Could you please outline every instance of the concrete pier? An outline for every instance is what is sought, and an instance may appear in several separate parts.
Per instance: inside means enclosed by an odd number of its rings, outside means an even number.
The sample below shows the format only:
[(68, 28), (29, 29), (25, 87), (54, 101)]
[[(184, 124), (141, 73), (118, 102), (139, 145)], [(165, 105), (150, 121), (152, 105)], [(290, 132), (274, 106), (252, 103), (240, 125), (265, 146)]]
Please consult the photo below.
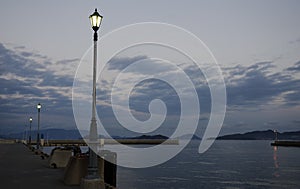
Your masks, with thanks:
[(300, 147), (300, 141), (284, 141), (278, 140), (271, 143), (272, 146), (278, 146), (293, 147)]
[(40, 155), (36, 155), (35, 153), (31, 151), (24, 145), (19, 143), (13, 144), (5, 143), (7, 144), (0, 143), (0, 188), (19, 189), (23, 188), (38, 189), (79, 189), (81, 186), (72, 186), (72, 187), (64, 185), (63, 180), (64, 170), (60, 169), (54, 169), (50, 168), (46, 159), (42, 159)]
[[(177, 139), (167, 139), (169, 140), (161, 139), (103, 139), (103, 144), (101, 144), (101, 140), (98, 141), (99, 145), (117, 145), (121, 144), (130, 145), (157, 145), (161, 144), (166, 145), (177, 145), (179, 144), (179, 140)], [(41, 146), (66, 146), (70, 145), (83, 146), (87, 146), (87, 145), (86, 141), (82, 140), (48, 140)], [(36, 141), (32, 141), (31, 143), (32, 145), (36, 145)]]

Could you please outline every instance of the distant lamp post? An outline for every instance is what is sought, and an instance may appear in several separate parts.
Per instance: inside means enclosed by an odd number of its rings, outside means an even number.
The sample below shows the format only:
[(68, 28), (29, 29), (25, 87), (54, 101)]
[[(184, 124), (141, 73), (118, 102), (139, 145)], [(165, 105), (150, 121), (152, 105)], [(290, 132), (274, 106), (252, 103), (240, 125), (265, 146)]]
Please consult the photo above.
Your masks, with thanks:
[(94, 43), (94, 49), (93, 70), (93, 81), (92, 102), (92, 116), (90, 125), (89, 142), (89, 157), (88, 174), (86, 178), (87, 179), (101, 179), (98, 173), (98, 161), (97, 154), (91, 149), (97, 149), (98, 136), (96, 118), (95, 119), (96, 111), (96, 87), (97, 57), (97, 44), (98, 36), (97, 32), (100, 26), (103, 16), (100, 15), (95, 8), (95, 12), (91, 15), (89, 16), (92, 28), (94, 31), (94, 35), (93, 39)]
[(37, 150), (39, 150), (40, 144), (40, 132), (39, 134), (40, 130), (40, 113), (41, 107), (42, 107), (40, 103), (39, 102), (37, 106), (38, 114), (38, 123), (37, 138)]
[(279, 140), (278, 139), (278, 131), (276, 130), (274, 130), (275, 137), (275, 141)]
[(31, 145), (31, 130), (32, 122), (33, 120), (31, 116), (29, 119), (30, 124), (29, 133), (29, 145)]

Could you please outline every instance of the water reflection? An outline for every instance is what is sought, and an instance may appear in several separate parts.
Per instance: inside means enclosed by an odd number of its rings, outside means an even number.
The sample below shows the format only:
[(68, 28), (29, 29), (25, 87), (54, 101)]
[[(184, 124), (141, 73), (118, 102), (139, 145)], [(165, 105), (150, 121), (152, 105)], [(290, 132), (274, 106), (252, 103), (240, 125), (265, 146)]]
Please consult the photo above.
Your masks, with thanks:
[(275, 172), (272, 174), (276, 177), (279, 177), (280, 176), (279, 171), (279, 165), (278, 158), (277, 154), (278, 148), (279, 147), (275, 146), (273, 148), (273, 158), (274, 162)]

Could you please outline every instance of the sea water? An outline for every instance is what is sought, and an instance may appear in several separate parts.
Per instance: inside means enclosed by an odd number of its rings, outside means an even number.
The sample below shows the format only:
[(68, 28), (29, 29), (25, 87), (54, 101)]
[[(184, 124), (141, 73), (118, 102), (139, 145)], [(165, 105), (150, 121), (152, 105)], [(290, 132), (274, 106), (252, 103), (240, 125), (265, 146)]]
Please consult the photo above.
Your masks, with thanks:
[[(199, 140), (192, 140), (184, 150), (175, 157), (167, 162), (160, 165), (148, 168), (135, 169), (131, 168), (126, 168), (118, 166), (117, 171), (117, 188), (122, 189), (172, 189), (181, 189), (185, 188), (192, 189), (217, 189), (221, 188), (230, 189), (300, 189), (300, 148), (294, 147), (274, 147), (270, 145), (271, 141), (264, 141), (236, 140), (232, 141), (224, 140), (217, 140), (208, 151), (202, 154), (198, 153)], [(50, 154), (52, 147), (45, 147), (44, 151)], [(82, 152), (86, 152), (88, 147), (81, 147)]]
[(280, 189), (284, 188), (291, 189), (300, 189), (300, 148), (290, 147), (273, 147), (270, 145), (271, 141), (228, 141), (220, 140), (216, 141), (210, 149), (203, 154), (198, 154), (198, 146), (201, 141), (194, 140), (178, 155), (166, 163), (154, 167), (141, 169), (134, 169), (118, 167), (117, 179), (117, 186), (121, 189), (133, 188), (144, 189), (163, 188), (167, 189), (174, 188), (190, 188), (213, 189), (220, 188), (235, 189), (239, 188), (244, 189), (263, 189), (267, 188), (274, 189)]

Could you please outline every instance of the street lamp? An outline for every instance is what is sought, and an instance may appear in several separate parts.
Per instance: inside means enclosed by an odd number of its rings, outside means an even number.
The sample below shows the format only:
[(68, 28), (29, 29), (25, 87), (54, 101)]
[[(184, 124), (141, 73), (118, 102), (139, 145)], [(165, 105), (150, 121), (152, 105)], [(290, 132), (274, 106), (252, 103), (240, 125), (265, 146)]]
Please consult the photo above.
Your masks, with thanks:
[(41, 105), (39, 102), (37, 106), (38, 112), (38, 123), (37, 138), (37, 150), (39, 150), (40, 144), (40, 135), (39, 131), (40, 127), (40, 115)]
[(30, 129), (29, 134), (29, 145), (31, 145), (31, 128), (32, 122), (33, 120), (31, 116), (29, 119), (30, 124), (30, 128), (29, 131)]
[(97, 32), (100, 26), (103, 16), (100, 15), (95, 8), (95, 12), (91, 15), (89, 16), (92, 28), (94, 31), (94, 39), (93, 37), (94, 45), (94, 49), (93, 70), (93, 81), (92, 102), (92, 116), (90, 125), (89, 142), (89, 157), (88, 174), (86, 178), (87, 179), (102, 179), (99, 177), (98, 170), (98, 160), (97, 155), (92, 149), (96, 150), (97, 148), (98, 134), (97, 129), (96, 116), (95, 118), (96, 112), (96, 87), (97, 57), (97, 44), (98, 36)]

